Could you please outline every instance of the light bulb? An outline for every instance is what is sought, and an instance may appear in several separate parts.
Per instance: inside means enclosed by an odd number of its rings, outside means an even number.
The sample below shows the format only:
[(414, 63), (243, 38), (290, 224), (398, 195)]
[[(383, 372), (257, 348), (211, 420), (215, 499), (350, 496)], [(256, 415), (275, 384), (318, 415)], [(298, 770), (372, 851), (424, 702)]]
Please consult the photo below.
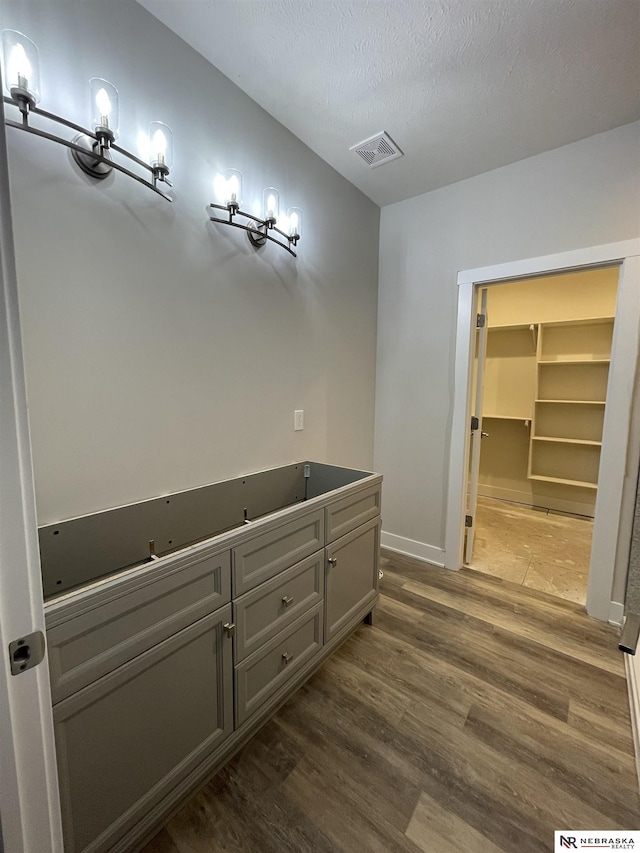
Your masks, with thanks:
[(117, 135), (119, 124), (119, 101), (117, 89), (108, 81), (102, 78), (91, 78), (90, 82), (91, 102), (91, 127), (104, 138), (110, 138), (112, 142)]
[(153, 137), (152, 144), (152, 148), (156, 151), (159, 158), (164, 158), (166, 154), (167, 143), (165, 135), (161, 130), (156, 130)]
[(287, 233), (289, 237), (297, 242), (301, 237), (302, 221), (302, 209), (295, 207), (291, 207), (288, 211)]
[(29, 79), (32, 74), (32, 68), (22, 43), (17, 43), (12, 49), (9, 57), (8, 66), (8, 76), (10, 80), (16, 80), (19, 88), (28, 89), (29, 85)]
[(242, 180), (242, 173), (236, 169), (227, 169), (225, 173), (225, 204), (232, 212), (236, 212), (240, 208), (242, 201), (242, 195), (243, 189)]
[(101, 116), (107, 117), (107, 122), (105, 123), (108, 127), (108, 117), (112, 110), (112, 106), (111, 101), (105, 89), (104, 88), (100, 88), (96, 96), (96, 104)]
[(37, 46), (24, 34), (14, 30), (2, 30), (1, 36), (2, 50), (2, 75), (5, 87), (13, 99), (19, 101), (21, 111), (27, 110), (27, 105), (35, 106), (40, 96), (39, 59)]
[(279, 193), (277, 189), (273, 187), (266, 187), (263, 191), (263, 220), (272, 223), (267, 227), (269, 227), (277, 221), (280, 214), (279, 203)]
[(171, 128), (162, 122), (154, 121), (149, 124), (148, 134), (149, 144), (149, 162), (154, 169), (158, 169), (164, 173), (166, 178), (169, 173), (173, 165), (173, 136)]
[(228, 181), (228, 192), (230, 199), (230, 201), (235, 203), (237, 200), (237, 196), (239, 189), (239, 183), (237, 178), (234, 174)]

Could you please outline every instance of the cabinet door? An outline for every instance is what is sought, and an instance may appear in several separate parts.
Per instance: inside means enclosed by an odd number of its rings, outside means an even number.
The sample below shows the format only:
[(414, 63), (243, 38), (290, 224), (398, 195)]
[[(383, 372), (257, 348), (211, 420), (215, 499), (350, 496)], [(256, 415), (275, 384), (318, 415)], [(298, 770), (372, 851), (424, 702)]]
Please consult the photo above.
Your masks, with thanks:
[(230, 604), (194, 624), (54, 706), (54, 717), (66, 852), (109, 850), (116, 840), (186, 776), (232, 732), (232, 643), (222, 628), (231, 618)]
[(377, 599), (380, 526), (380, 519), (376, 518), (352, 531), (327, 547), (327, 562), (325, 582), (325, 644), (338, 636), (362, 616), (368, 604), (374, 605)]

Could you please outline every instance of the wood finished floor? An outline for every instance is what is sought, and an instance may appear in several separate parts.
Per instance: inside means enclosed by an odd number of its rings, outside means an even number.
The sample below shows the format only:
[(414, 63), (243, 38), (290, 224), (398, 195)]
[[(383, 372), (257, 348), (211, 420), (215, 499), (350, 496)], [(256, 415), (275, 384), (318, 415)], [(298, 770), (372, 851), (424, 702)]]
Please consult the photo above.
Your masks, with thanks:
[(144, 849), (144, 853), (271, 853), (290, 851), (362, 853), (538, 853), (552, 851), (554, 829), (639, 829), (640, 808), (624, 669), (614, 629), (589, 618), (579, 605), (500, 579), (466, 569), (453, 574), (383, 550), (381, 596), (374, 627), (362, 626), (219, 774), (194, 797)]

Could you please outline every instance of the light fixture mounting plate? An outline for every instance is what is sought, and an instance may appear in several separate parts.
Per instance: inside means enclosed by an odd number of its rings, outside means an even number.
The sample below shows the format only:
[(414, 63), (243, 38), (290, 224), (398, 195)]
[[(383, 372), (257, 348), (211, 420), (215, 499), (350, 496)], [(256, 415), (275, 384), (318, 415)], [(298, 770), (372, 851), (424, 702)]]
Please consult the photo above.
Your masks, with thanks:
[[(80, 168), (87, 174), (96, 179), (104, 179), (112, 172), (112, 165), (96, 158), (96, 147), (98, 144), (94, 138), (86, 134), (80, 133), (72, 140), (74, 144), (84, 149), (83, 153), (73, 148), (71, 151), (73, 158)], [(110, 159), (109, 149), (103, 148), (100, 156), (107, 159)]]
[(267, 241), (266, 236), (259, 236), (257, 232), (258, 232), (261, 223), (254, 220), (249, 220), (248, 225), (256, 231), (247, 231), (247, 235), (249, 240), (254, 247), (259, 248), (265, 245)]

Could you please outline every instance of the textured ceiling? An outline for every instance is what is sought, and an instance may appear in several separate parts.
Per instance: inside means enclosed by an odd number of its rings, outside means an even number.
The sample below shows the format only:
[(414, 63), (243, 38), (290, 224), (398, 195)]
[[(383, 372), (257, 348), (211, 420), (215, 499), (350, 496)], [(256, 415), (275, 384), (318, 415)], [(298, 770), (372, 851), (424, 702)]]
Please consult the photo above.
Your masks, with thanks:
[[(392, 203), (633, 121), (640, 118), (640, 0), (328, 0), (138, 0), (146, 8), (193, 47), (332, 166), (379, 205)], [(348, 148), (385, 129), (405, 153), (404, 157), (372, 170)]]

